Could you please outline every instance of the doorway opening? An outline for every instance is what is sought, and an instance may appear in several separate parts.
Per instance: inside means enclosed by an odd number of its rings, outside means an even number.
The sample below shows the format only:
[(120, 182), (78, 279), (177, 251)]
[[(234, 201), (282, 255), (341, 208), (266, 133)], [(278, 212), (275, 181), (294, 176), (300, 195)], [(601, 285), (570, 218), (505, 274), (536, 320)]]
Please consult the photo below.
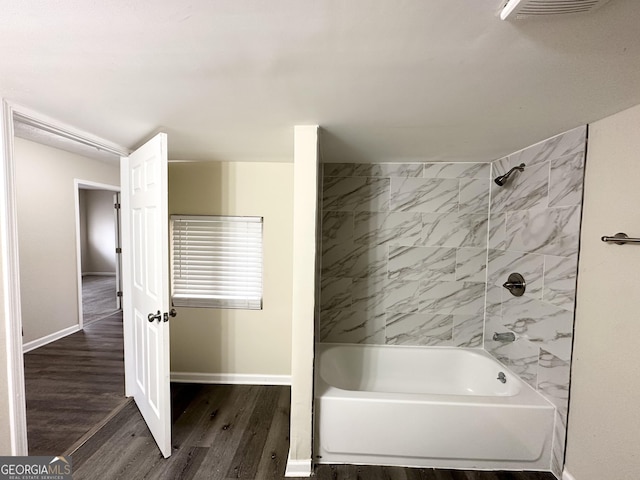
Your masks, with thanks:
[(109, 317), (122, 309), (121, 252), (120, 197), (120, 188), (82, 180), (75, 180), (76, 208), (76, 234), (78, 277), (79, 315), (82, 328), (102, 319)]
[[(13, 373), (8, 386), (13, 400), (11, 442), (13, 455), (69, 454), (101, 422), (127, 403), (124, 390), (123, 325), (116, 285), (120, 282), (119, 262), (111, 262), (112, 268), (94, 267), (92, 272), (109, 278), (114, 285), (108, 315), (98, 315), (99, 321), (85, 326), (83, 309), (79, 189), (105, 191), (110, 199), (111, 231), (96, 237), (110, 236), (109, 244), (120, 244), (113, 198), (119, 191), (120, 155), (127, 153), (101, 149), (88, 140), (52, 126), (23, 112), (19, 113), (4, 104), (4, 129), (5, 152), (4, 179), (9, 206), (5, 204), (7, 233), (4, 255), (10, 260), (9, 275), (8, 315), (10, 319), (9, 339), (11, 356), (10, 367)], [(94, 179), (78, 181), (77, 177)]]
[[(22, 253), (19, 247), (15, 147), (19, 140), (18, 129), (24, 127), (75, 149), (87, 150), (96, 156), (105, 156), (122, 164), (111, 182), (122, 184), (122, 222), (125, 257), (122, 262), (123, 272), (123, 322), (124, 396), (133, 398), (165, 458), (171, 454), (171, 413), (169, 357), (168, 230), (167, 217), (167, 135), (159, 133), (132, 152), (96, 137), (3, 100), (0, 121), (0, 147), (3, 157), (0, 181), (5, 193), (0, 198), (0, 248), (3, 270), (3, 308), (7, 322), (7, 365), (11, 454), (20, 456), (28, 454), (27, 429), (27, 408), (23, 330), (25, 326), (23, 307), (27, 305), (43, 309), (42, 314), (35, 317), (49, 327), (50, 319), (60, 317), (48, 309), (48, 304), (37, 298), (28, 303), (23, 293), (26, 284), (21, 281)], [(72, 232), (72, 239), (58, 244), (67, 249), (71, 245), (73, 258), (59, 263), (61, 268), (72, 269), (71, 281), (57, 271), (51, 274), (41, 274), (39, 264), (35, 267), (36, 275), (53, 286), (71, 286), (76, 290), (66, 295), (49, 296), (52, 300), (61, 299), (72, 304), (61, 316), (75, 319), (74, 332), (86, 334), (93, 324), (80, 332), (79, 289), (76, 244), (73, 219), (64, 225), (59, 221), (62, 208), (50, 213), (46, 219), (54, 219), (54, 224), (45, 229), (38, 223), (30, 224), (36, 231), (40, 243), (48, 247), (53, 233)], [(43, 189), (56, 183), (36, 169), (31, 176)], [(40, 259), (59, 260), (60, 252), (52, 246)], [(93, 376), (93, 385), (100, 386), (101, 374)], [(74, 334), (70, 330), (57, 338), (64, 340)], [(61, 401), (69, 398), (71, 392), (61, 392)], [(47, 344), (57, 339), (48, 338)]]

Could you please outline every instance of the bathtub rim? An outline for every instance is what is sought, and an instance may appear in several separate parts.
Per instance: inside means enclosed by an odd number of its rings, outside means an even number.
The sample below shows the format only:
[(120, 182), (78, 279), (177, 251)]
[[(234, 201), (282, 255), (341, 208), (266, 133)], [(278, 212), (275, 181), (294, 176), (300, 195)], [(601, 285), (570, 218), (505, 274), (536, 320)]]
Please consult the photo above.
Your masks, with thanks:
[[(525, 408), (531, 407), (550, 408), (556, 410), (556, 406), (509, 368), (500, 362), (487, 351), (480, 348), (469, 348), (445, 346), (382, 345), (326, 342), (316, 342), (315, 348), (314, 389), (314, 396), (317, 401), (323, 398), (338, 398), (371, 401), (391, 401), (401, 403), (438, 403), (491, 405), (495, 404), (508, 405), (514, 408), (520, 407)], [(520, 389), (518, 393), (512, 396), (500, 395), (493, 396), (428, 393), (405, 393), (342, 389), (326, 382), (320, 372), (320, 364), (322, 353), (333, 347), (347, 347), (392, 349), (449, 350), (477, 355), (490, 360), (502, 369), (506, 370), (510, 376), (518, 382)]]

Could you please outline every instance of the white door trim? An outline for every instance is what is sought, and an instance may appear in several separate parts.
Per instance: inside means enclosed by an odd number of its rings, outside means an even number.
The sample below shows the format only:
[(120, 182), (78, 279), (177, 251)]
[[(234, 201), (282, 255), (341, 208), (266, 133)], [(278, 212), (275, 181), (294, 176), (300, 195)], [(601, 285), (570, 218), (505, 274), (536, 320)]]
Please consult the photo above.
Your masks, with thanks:
[(0, 252), (0, 262), (2, 266), (2, 310), (6, 339), (6, 360), (7, 390), (9, 410), (11, 455), (22, 456), (28, 455), (23, 357), (22, 324), (20, 301), (20, 294), (17, 216), (15, 186), (15, 164), (13, 143), (14, 133), (14, 120), (16, 116), (34, 126), (38, 126), (44, 130), (80, 141), (85, 144), (123, 156), (129, 155), (129, 151), (122, 147), (6, 100), (1, 98), (2, 112), (0, 119), (0, 154), (2, 158), (2, 166), (0, 170)]
[[(120, 193), (120, 186), (99, 183), (75, 178), (74, 181), (75, 218), (76, 240), (77, 283), (78, 289), (78, 313), (79, 311), (78, 325), (80, 330), (84, 329), (83, 312), (82, 270), (82, 247), (80, 217), (80, 189), (86, 189), (108, 191), (116, 193)], [(116, 278), (118, 274), (118, 267), (116, 261)], [(116, 230), (120, 227), (116, 225)]]
[(2, 263), (3, 315), (5, 319), (7, 363), (7, 385), (10, 421), (10, 442), (12, 455), (27, 455), (26, 403), (25, 396), (20, 295), (17, 226), (17, 214), (14, 175), (13, 142), (14, 135), (13, 122), (13, 108), (3, 100), (2, 107), (2, 144), (3, 166), (1, 170), (3, 195), (0, 201), (0, 235), (2, 246)]

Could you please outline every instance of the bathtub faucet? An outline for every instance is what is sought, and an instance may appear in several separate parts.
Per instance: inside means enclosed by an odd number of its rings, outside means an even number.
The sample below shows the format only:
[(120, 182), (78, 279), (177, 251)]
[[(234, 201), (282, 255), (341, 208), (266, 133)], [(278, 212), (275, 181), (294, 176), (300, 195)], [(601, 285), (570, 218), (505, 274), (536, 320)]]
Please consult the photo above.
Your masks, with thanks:
[(514, 333), (512, 332), (508, 332), (500, 333), (494, 332), (493, 336), (493, 340), (496, 341), (507, 342), (511, 342), (515, 341), (516, 337)]

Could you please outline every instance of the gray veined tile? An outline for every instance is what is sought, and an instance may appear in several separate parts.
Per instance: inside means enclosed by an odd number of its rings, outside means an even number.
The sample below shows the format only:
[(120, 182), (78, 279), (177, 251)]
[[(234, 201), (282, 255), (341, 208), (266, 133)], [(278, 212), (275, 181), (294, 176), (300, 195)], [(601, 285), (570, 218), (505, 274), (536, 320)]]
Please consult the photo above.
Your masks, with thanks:
[(351, 308), (352, 299), (352, 280), (349, 278), (323, 277), (321, 281), (321, 310), (342, 309)]
[(390, 210), (395, 211), (426, 212), (458, 212), (459, 181), (455, 179), (404, 178), (392, 178), (390, 189)]
[(485, 214), (461, 214), (453, 213), (445, 214), (428, 213), (422, 214), (423, 220), (423, 244), (427, 246), (462, 247), (475, 247), (480, 248), (486, 246), (487, 238), (488, 216)]
[(390, 246), (389, 250), (388, 273), (390, 279), (397, 279), (405, 281), (415, 281), (435, 279), (447, 281), (454, 280), (455, 276), (455, 260), (456, 250), (452, 248), (422, 247), (412, 247)]
[(351, 277), (357, 260), (356, 252), (356, 248), (352, 242), (346, 242), (344, 243), (338, 243), (324, 247), (321, 262), (321, 267), (322, 277)]
[(505, 327), (514, 332), (519, 336), (533, 343), (564, 360), (569, 361), (571, 354), (573, 327), (573, 313), (533, 298), (519, 297), (503, 298), (502, 313), (502, 321)]
[(425, 163), (423, 176), (426, 178), (448, 178), (452, 179), (461, 178), (469, 178), (486, 179), (490, 173), (490, 163), (438, 163)]
[(349, 268), (348, 276), (354, 278), (358, 278), (370, 276), (385, 276), (388, 272), (388, 246), (383, 246), (356, 245), (351, 252), (349, 260), (346, 264)]
[(499, 317), (501, 320), (502, 316), (502, 301), (503, 293), (507, 291), (503, 287), (499, 287), (494, 285), (488, 284), (486, 294), (486, 302), (485, 306), (486, 314), (491, 316), (495, 318)]
[(534, 388), (536, 388), (537, 378), (537, 371), (539, 352), (539, 347), (522, 338), (519, 338), (510, 344), (506, 349), (509, 360), (508, 367), (522, 379)]
[(429, 312), (442, 314), (465, 315), (482, 315), (484, 310), (485, 300), (484, 301), (485, 288), (485, 284), (481, 283), (463, 282), (429, 281), (425, 281), (420, 283), (420, 304), (419, 309), (421, 313)]
[(325, 177), (323, 180), (323, 211), (388, 211), (389, 203), (389, 190), (390, 180), (386, 178), (358, 177)]
[(524, 163), (529, 166), (557, 158), (580, 152), (585, 149), (586, 131), (586, 126), (581, 126), (541, 142), (514, 153), (509, 156), (512, 166)]
[(484, 341), (483, 345), (486, 351), (490, 353), (505, 365), (508, 365), (508, 343), (500, 342), (493, 339), (494, 333), (505, 333), (507, 330), (502, 323), (502, 316), (499, 314), (495, 315), (489, 312), (487, 312), (485, 316), (484, 335)]
[(421, 177), (423, 170), (423, 163), (369, 163), (367, 164), (355, 164), (354, 169), (354, 176), (387, 177)]
[(488, 214), (490, 194), (489, 178), (485, 179), (460, 179), (459, 200), (458, 213), (477, 213)]
[(386, 299), (388, 295), (387, 284), (387, 280), (386, 276), (372, 276), (353, 279), (352, 292), (352, 310), (359, 312), (379, 315), (385, 313)]
[(490, 176), (491, 180), (491, 186), (497, 185), (493, 181), (495, 178), (506, 173), (511, 167), (511, 163), (508, 156), (500, 159), (496, 160), (491, 163), (491, 172)]
[(322, 246), (323, 252), (328, 247), (338, 244), (353, 241), (354, 221), (354, 214), (351, 212), (339, 212), (329, 211), (322, 214)]
[(542, 255), (498, 250), (490, 249), (488, 253), (488, 284), (502, 288), (511, 273), (520, 273), (524, 278), (526, 282), (526, 288), (524, 296), (540, 299), (542, 298), (543, 290), (544, 255)]
[(580, 205), (582, 201), (582, 195), (584, 172), (584, 151), (579, 153), (557, 159), (551, 160), (550, 167), (549, 203), (549, 207)]
[(366, 313), (340, 309), (342, 310), (330, 310), (321, 312), (320, 325), (320, 340), (324, 342), (347, 343), (374, 344), (384, 344), (385, 340), (385, 319), (384, 315), (370, 315)]
[(537, 376), (537, 365), (539, 353), (539, 347), (523, 338), (517, 338), (512, 342), (506, 342), (494, 340), (493, 337), (494, 333), (508, 333), (510, 330), (499, 324), (499, 320), (496, 318), (488, 317), (486, 324), (484, 336), (484, 347), (489, 353), (519, 376), (526, 382), (534, 388), (536, 388)]
[(484, 248), (459, 248), (456, 252), (456, 280), (460, 281), (477, 282), (486, 283), (487, 250)]
[(507, 215), (506, 230), (506, 248), (510, 250), (560, 256), (570, 256), (575, 254), (578, 248), (580, 213), (580, 207), (576, 206), (517, 212), (512, 212)]
[(577, 261), (577, 257), (565, 257), (545, 256), (544, 285), (543, 299), (547, 302), (570, 311), (574, 311), (576, 283)]
[(493, 181), (491, 187), (491, 212), (496, 213), (508, 211), (524, 210), (546, 208), (548, 205), (549, 181), (549, 163), (544, 163), (538, 165), (526, 166), (523, 172), (514, 172), (507, 182), (504, 186), (499, 186)]
[(488, 247), (491, 249), (504, 249), (506, 242), (506, 213), (491, 213), (489, 217), (488, 238)]
[(546, 350), (541, 349), (538, 364), (538, 390), (559, 409), (557, 410), (566, 416), (568, 408), (570, 373), (570, 362), (561, 359)]
[(406, 313), (414, 313), (418, 311), (420, 299), (419, 292), (420, 282), (416, 281), (404, 281), (397, 279), (387, 279), (385, 301), (385, 308), (387, 312)]
[(453, 346), (468, 348), (475, 348), (482, 347), (483, 341), (484, 319), (483, 315), (454, 315), (453, 340)]
[(346, 243), (339, 243), (323, 248), (322, 257), (322, 277), (336, 277), (341, 278), (350, 276), (356, 260), (354, 256), (354, 246), (352, 242)]
[(354, 166), (356, 164), (350, 163), (324, 163), (323, 166), (323, 177), (346, 177), (353, 176)]
[(450, 346), (452, 343), (453, 321), (453, 316), (449, 315), (389, 313), (386, 316), (386, 343), (392, 345), (415, 345), (438, 346)]
[(376, 213), (378, 212), (356, 212), (354, 222), (354, 242), (358, 244), (383, 245), (388, 243), (411, 246), (420, 243), (422, 231), (422, 218), (420, 214), (416, 213), (394, 212)]

